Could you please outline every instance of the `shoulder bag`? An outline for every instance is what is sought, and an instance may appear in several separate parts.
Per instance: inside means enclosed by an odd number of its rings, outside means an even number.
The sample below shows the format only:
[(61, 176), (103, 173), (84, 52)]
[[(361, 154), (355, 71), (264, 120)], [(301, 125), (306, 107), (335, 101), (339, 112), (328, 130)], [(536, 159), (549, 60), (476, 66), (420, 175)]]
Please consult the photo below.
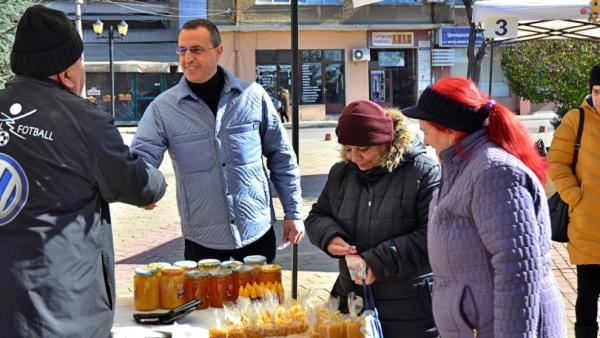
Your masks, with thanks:
[[(553, 241), (558, 242), (565, 243), (569, 241), (568, 237), (569, 207), (560, 197), (558, 191), (552, 195), (548, 201), (551, 223), (551, 237)], [(574, 153), (571, 167), (574, 175), (578, 158), (578, 154), (580, 149), (584, 120), (584, 111), (582, 107), (579, 107), (580, 117), (576, 139), (574, 145)]]

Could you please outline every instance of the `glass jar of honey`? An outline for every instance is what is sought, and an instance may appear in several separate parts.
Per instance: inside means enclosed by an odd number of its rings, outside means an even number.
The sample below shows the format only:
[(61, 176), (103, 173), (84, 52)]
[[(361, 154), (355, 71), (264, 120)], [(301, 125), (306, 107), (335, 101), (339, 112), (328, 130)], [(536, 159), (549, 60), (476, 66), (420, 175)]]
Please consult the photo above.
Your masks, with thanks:
[(210, 307), (217, 308), (223, 308), (223, 303), (232, 299), (233, 286), (232, 275), (232, 271), (228, 269), (218, 269), (210, 272), (211, 277), (210, 281), (209, 290), (209, 297)]
[(151, 311), (157, 309), (159, 306), (159, 279), (156, 273), (157, 270), (147, 267), (139, 267), (135, 269), (134, 282), (134, 308), (139, 311)]
[(258, 280), (258, 276), (260, 273), (260, 266), (266, 264), (266, 257), (261, 255), (252, 255), (244, 257), (243, 261), (245, 265), (250, 266), (254, 268), (254, 280), (256, 281)]
[(254, 268), (244, 265), (236, 267), (233, 271), (233, 290), (232, 301), (236, 301), (239, 295), (239, 291), (241, 287), (245, 287), (247, 284), (251, 284), (253, 281), (253, 274)]
[(258, 277), (258, 283), (266, 283), (270, 282), (274, 284), (277, 283), (281, 284), (281, 266), (277, 264), (267, 264), (260, 267), (260, 273)]
[(239, 261), (233, 260), (229, 260), (221, 263), (221, 268), (225, 269), (229, 269), (233, 270), (237, 267), (243, 265), (243, 263)]
[(161, 269), (160, 284), (160, 308), (171, 310), (185, 303), (184, 299), (185, 283), (184, 269), (179, 267), (169, 267)]
[(164, 268), (173, 266), (169, 263), (165, 262), (154, 262), (149, 264), (148, 264), (147, 268), (148, 267), (155, 270), (157, 274), (157, 277), (160, 277), (161, 274), (161, 270)]
[(184, 260), (182, 261), (178, 261), (173, 264), (175, 266), (183, 268), (185, 270), (189, 270), (196, 269), (197, 267), (197, 263), (194, 261)]
[(215, 259), (203, 259), (198, 262), (198, 269), (202, 271), (208, 271), (208, 272), (219, 269), (221, 267), (221, 263), (219, 260)]
[(208, 308), (209, 304), (209, 290), (210, 276), (209, 272), (196, 270), (191, 270), (186, 273), (186, 276), (184, 290), (184, 299), (186, 303), (194, 299), (200, 300), (202, 303), (198, 307), (198, 309), (204, 309)]

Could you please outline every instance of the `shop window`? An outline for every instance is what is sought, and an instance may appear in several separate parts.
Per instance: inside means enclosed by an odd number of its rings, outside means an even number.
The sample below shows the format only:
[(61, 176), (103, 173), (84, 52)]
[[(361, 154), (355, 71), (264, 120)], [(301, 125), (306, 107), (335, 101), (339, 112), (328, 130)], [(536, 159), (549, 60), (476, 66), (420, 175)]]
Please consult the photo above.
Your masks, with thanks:
[(161, 73), (141, 73), (137, 75), (137, 97), (154, 97), (158, 96), (161, 92)]
[[(325, 104), (328, 112), (339, 112), (345, 104), (345, 89), (344, 50), (303, 50), (299, 51), (301, 76), (300, 83), (301, 87), (300, 98), (300, 104)], [(256, 82), (262, 85), (271, 95), (275, 96), (278, 86), (291, 90), (291, 54), (289, 50), (257, 50), (256, 55)]]
[(165, 74), (166, 78), (166, 89), (170, 88), (179, 83), (183, 75), (183, 73), (179, 72), (177, 72), (178, 67), (176, 66), (171, 66), (170, 68), (170, 72), (169, 74)]
[(340, 50), (323, 50), (323, 57), (324, 61), (335, 62), (339, 62), (343, 61), (343, 52)]

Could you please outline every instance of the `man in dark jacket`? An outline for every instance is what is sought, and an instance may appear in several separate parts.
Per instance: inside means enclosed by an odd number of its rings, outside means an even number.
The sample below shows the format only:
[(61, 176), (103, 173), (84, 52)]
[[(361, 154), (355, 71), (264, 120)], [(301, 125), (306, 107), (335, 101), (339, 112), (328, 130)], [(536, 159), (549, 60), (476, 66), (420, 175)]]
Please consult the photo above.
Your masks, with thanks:
[(425, 338), (438, 336), (433, 320), (431, 297), (432, 275), (427, 252), (427, 238), (428, 208), (433, 194), (439, 186), (440, 166), (426, 154), (426, 148), (405, 125), (403, 115), (398, 112), (387, 113), (374, 102), (360, 100), (351, 103), (343, 109), (335, 131), (342, 146), (342, 161), (334, 165), (330, 170), (327, 182), (317, 202), (313, 205), (305, 224), (310, 241), (329, 255), (339, 260), (339, 276), (331, 292), (333, 296), (340, 297), (340, 310), (346, 311), (347, 295), (351, 292), (363, 295), (362, 281), (351, 276), (344, 256), (357, 253), (366, 267), (364, 282), (372, 289), (385, 337)]
[(114, 277), (114, 258), (111, 224), (108, 202), (117, 201), (142, 206), (152, 205), (164, 194), (166, 183), (160, 172), (131, 154), (114, 125), (112, 117), (98, 110), (79, 95), (86, 80), (82, 62), (83, 42), (64, 13), (38, 5), (27, 9), (19, 22), (11, 55), (11, 69), (17, 75), (0, 94), (0, 240), (0, 337), (108, 337), (112, 326), (115, 302)]

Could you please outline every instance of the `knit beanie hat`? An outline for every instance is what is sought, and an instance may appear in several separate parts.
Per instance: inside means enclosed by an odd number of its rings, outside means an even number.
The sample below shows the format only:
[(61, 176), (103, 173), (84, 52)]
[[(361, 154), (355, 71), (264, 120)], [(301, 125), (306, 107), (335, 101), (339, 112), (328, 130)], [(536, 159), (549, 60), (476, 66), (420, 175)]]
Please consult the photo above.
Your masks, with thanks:
[(377, 104), (367, 100), (359, 100), (350, 103), (343, 109), (336, 128), (336, 133), (338, 138), (338, 142), (345, 145), (362, 146), (368, 146), (387, 143), (392, 141), (394, 137), (393, 121), (389, 114)]
[(426, 120), (454, 130), (465, 132), (469, 134), (482, 128), (486, 119), (488, 118), (490, 111), (496, 102), (491, 100), (485, 105), (478, 109), (466, 106), (443, 95), (434, 91), (431, 87), (427, 87), (423, 92), (419, 98), (416, 106), (402, 109), (402, 113), (408, 117), (421, 120)]
[(590, 88), (590, 93), (591, 91), (593, 86), (596, 85), (600, 85), (600, 64), (598, 64), (594, 66), (591, 71), (589, 80)]
[(19, 21), (16, 32), (15, 39), (10, 57), (11, 70), (16, 74), (29, 75), (37, 77), (46, 77), (60, 73), (75, 63), (81, 56), (83, 52), (83, 43), (80, 36), (74, 26), (63, 12), (48, 8), (42, 5), (35, 5), (28, 8)]

